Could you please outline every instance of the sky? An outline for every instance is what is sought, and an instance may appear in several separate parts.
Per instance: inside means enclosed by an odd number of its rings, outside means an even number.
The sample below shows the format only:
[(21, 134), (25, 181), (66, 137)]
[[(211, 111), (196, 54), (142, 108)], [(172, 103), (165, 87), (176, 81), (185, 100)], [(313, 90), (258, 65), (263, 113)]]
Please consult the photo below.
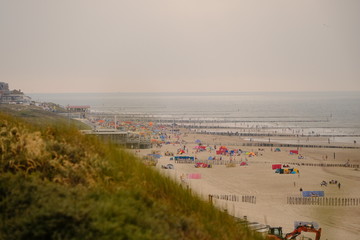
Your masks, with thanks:
[(135, 0), (0, 0), (0, 82), (8, 82), (11, 89), (20, 89), (26, 93), (105, 92), (235, 92), (302, 91), (360, 91), (360, 0)]

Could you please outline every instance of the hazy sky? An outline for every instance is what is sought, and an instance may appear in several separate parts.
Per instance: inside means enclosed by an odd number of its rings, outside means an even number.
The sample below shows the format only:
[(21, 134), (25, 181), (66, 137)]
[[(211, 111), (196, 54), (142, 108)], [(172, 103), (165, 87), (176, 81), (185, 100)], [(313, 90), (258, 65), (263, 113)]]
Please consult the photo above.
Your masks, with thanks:
[(258, 91), (342, 91), (353, 90), (360, 91), (360, 0), (96, 0), (0, 0), (0, 81), (8, 82), (11, 89), (22, 89), (25, 93), (58, 92), (196, 92), (210, 91), (231, 92)]

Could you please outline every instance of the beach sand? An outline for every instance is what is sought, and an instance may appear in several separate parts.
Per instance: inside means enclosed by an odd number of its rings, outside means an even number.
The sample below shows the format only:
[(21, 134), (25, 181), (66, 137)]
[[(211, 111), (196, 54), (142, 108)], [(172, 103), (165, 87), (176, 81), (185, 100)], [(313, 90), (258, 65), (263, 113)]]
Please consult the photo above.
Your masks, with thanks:
[[(360, 240), (360, 204), (355, 206), (331, 206), (301, 205), (287, 204), (288, 197), (300, 197), (300, 187), (305, 191), (324, 191), (326, 197), (351, 198), (360, 198), (360, 172), (353, 168), (337, 167), (305, 166), (297, 166), (297, 163), (341, 163), (360, 164), (360, 149), (324, 148), (300, 148), (299, 152), (305, 159), (298, 159), (298, 155), (290, 155), (288, 151), (295, 148), (281, 148), (281, 152), (274, 152), (275, 147), (245, 147), (239, 145), (250, 140), (234, 136), (218, 136), (189, 133), (182, 129), (182, 134), (178, 135), (180, 141), (187, 142), (183, 144), (169, 144), (150, 149), (143, 149), (135, 154), (146, 155), (155, 150), (160, 152), (161, 156), (156, 167), (164, 174), (173, 177), (177, 182), (182, 180), (183, 187), (188, 187), (195, 193), (208, 200), (210, 195), (216, 195), (212, 199), (213, 204), (223, 210), (227, 210), (230, 214), (240, 218), (247, 217), (248, 222), (257, 222), (275, 227), (282, 226), (284, 234), (294, 230), (294, 221), (317, 222), (322, 229), (322, 239), (335, 240), (341, 239)], [(209, 156), (216, 156), (215, 150), (195, 153), (196, 139), (202, 140), (203, 145), (219, 148), (222, 144), (230, 149), (240, 149), (246, 151), (258, 152), (256, 157), (249, 157), (244, 154), (235, 157), (236, 161), (245, 161), (249, 165), (243, 166), (227, 167), (223, 165), (214, 165), (210, 168), (195, 168), (193, 164), (177, 163), (168, 156), (163, 156), (167, 150), (176, 154), (178, 148), (183, 148), (185, 144), (189, 152), (183, 155), (195, 156), (199, 160), (207, 160)], [(272, 164), (283, 164), (285, 163), (298, 169), (300, 174), (276, 174), (272, 168)], [(325, 187), (319, 184), (324, 181), (336, 180), (342, 184), (340, 188), (334, 184), (329, 184)], [(315, 141), (310, 139), (308, 143), (328, 145), (327, 139), (317, 138)], [(242, 196), (256, 196), (256, 203), (242, 202)], [(299, 140), (288, 138), (271, 139), (272, 142), (295, 142)], [(235, 195), (234, 201), (217, 199), (217, 196), (224, 198), (224, 195)], [(201, 179), (189, 179), (185, 176), (195, 173), (201, 174)], [(174, 165), (174, 169), (162, 169), (161, 166), (170, 163)], [(301, 235), (314, 239), (314, 233), (305, 233)], [(174, 141), (175, 135), (168, 134), (170, 137), (169, 141)], [(223, 161), (231, 160), (229, 156), (223, 156)], [(267, 138), (255, 140), (268, 142)]]

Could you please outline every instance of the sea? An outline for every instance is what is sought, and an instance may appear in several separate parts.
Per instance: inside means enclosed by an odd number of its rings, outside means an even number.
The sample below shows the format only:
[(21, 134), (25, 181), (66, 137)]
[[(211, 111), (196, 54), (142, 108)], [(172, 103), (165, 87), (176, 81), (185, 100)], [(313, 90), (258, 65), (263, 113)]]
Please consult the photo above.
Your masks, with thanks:
[(208, 92), (144, 93), (70, 93), (28, 94), (34, 101), (43, 102), (52, 102), (63, 106), (74, 105), (89, 105), (92, 113), (123, 114), (140, 114), (151, 116), (155, 119), (171, 119), (176, 123), (192, 125), (196, 124), (203, 130), (207, 131), (238, 132), (247, 129), (254, 129), (251, 131), (281, 133), (288, 132), (310, 135), (320, 135), (333, 136), (333, 140), (344, 142), (351, 142), (356, 141), (360, 143), (360, 92)]

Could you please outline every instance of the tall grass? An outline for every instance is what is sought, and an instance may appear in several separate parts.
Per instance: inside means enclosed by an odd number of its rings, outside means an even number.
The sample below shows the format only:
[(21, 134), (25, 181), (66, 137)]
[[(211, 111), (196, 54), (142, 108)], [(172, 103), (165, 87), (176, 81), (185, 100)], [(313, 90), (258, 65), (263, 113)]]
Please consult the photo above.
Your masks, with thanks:
[(132, 154), (111, 144), (104, 144), (94, 137), (81, 135), (77, 129), (62, 125), (35, 126), (23, 121), (0, 113), (0, 239), (201, 239), (261, 239), (235, 222), (232, 217), (216, 209), (209, 203), (201, 200), (179, 184), (150, 167), (143, 164)]

